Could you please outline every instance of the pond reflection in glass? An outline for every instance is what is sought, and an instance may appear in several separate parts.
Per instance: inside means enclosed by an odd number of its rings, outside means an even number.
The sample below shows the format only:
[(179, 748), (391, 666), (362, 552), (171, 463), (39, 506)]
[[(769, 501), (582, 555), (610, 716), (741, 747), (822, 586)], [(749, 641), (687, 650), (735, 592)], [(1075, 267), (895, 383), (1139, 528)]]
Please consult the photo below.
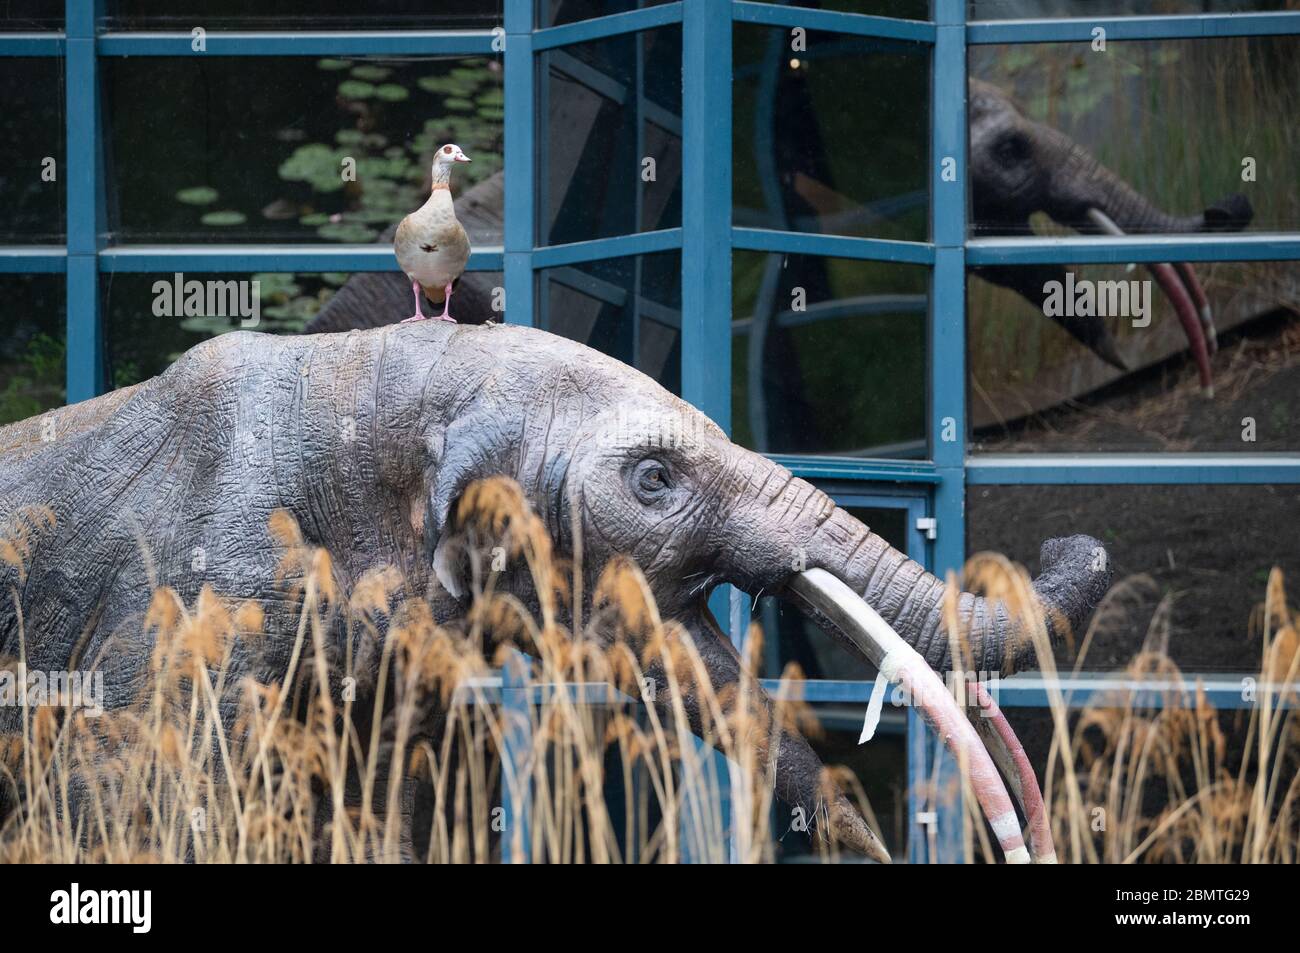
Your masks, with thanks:
[[(503, 100), (500, 58), (349, 59), (300, 57), (105, 58), (102, 62), (109, 146), (109, 228), (121, 242), (368, 242), (376, 239), (427, 198), (432, 155), (442, 143), (457, 142), (473, 161), (457, 167), (451, 187), (459, 198), (502, 168)], [(466, 224), (473, 244), (500, 244), (500, 226)], [(482, 188), (500, 191), (495, 181)]]
[[(352, 275), (344, 273), (185, 273), (184, 282), (204, 282), (204, 315), (177, 313), (174, 275), (124, 273), (101, 276), (101, 288), (105, 312), (106, 378), (111, 388), (126, 386), (159, 374), (188, 349), (213, 336), (243, 329), (276, 334), (298, 334)], [(501, 273), (474, 273), (490, 285), (501, 286)], [(249, 303), (256, 295), (257, 311), (253, 316), (231, 303)], [(172, 300), (162, 303), (154, 313), (161, 294)], [(190, 291), (183, 286), (182, 306)], [(206, 302), (216, 305), (210, 311)]]

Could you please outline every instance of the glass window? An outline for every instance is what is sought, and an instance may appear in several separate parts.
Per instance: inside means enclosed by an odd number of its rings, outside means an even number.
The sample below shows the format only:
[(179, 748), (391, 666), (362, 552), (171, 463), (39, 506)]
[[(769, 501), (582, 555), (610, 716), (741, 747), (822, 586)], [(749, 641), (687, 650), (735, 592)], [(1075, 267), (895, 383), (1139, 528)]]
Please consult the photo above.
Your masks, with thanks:
[(827, 454), (869, 457), (926, 458), (926, 364), (928, 269), (918, 266), (808, 256), (736, 251), (733, 260), (733, 300), (732, 402), (733, 438), (744, 446), (765, 452)]
[(62, 30), (64, 21), (65, 3), (61, 0), (7, 0), (0, 8), (0, 32), (41, 32)]
[(1300, 486), (1161, 485), (1151, 486), (974, 486), (967, 493), (967, 552), (992, 551), (1003, 553), (1036, 573), (1042, 540), (1084, 532), (1104, 542), (1116, 577), (1105, 612), (1096, 613), (1084, 656), (1081, 638), (1056, 650), (1058, 666), (1110, 671), (1125, 666), (1145, 644), (1163, 649), (1182, 670), (1196, 672), (1254, 672), (1260, 664), (1260, 635), (1252, 626), (1252, 611), (1263, 602), (1269, 571), (1277, 565), (1289, 579), (1300, 573), (1300, 538), (1292, 531), (1300, 504)]
[(924, 241), (928, 235), (930, 49), (929, 45), (811, 31), (797, 40), (789, 29), (740, 24), (734, 30), (733, 224), (740, 226)]
[(538, 270), (537, 326), (587, 345), (637, 368), (677, 395), (681, 393), (681, 343), (680, 253), (675, 251), (617, 258), (569, 266)]
[(554, 26), (661, 5), (671, 0), (538, 0), (538, 27)]
[[(1300, 262), (1245, 262), (1143, 267), (1130, 272), (1122, 265), (1023, 266), (977, 269), (968, 282), (969, 417), (973, 431), (973, 449), (992, 452), (1187, 451), (1259, 451), (1300, 450), (1300, 365)], [(1204, 372), (1195, 357), (1193, 338), (1204, 340), (1212, 396), (1202, 386)], [(1202, 295), (1212, 317), (1214, 334), (1206, 336), (1197, 297)]]
[(1300, 230), (1300, 129), (1290, 118), (1300, 106), (1300, 36), (1110, 43), (1106, 53), (1093, 53), (1088, 43), (972, 47), (969, 52), (972, 232), (977, 236), (1058, 231), (1165, 233)]
[(64, 276), (55, 274), (20, 275), (0, 275), (0, 293), (5, 303), (5, 318), (0, 324), (0, 426), (19, 421), (63, 404), (65, 392), (65, 353), (66, 329)]
[(452, 193), (464, 197), (478, 185), (498, 204), (487, 214), (462, 218), (473, 244), (500, 244), (499, 182), (488, 182), (502, 167), (503, 102), (501, 60), (490, 58), (377, 59), (225, 57), (201, 58), (102, 58), (109, 148), (109, 226), (115, 240), (126, 242), (366, 242), (376, 240), (428, 197), (431, 158), (440, 144), (456, 141), (473, 160), (453, 172)]
[(502, 22), (502, 0), (439, 0), (435, 5), (423, 0), (386, 0), (381, 4), (358, 4), (351, 0), (249, 0), (171, 0), (164, 6), (153, 0), (109, 0), (107, 22), (109, 28), (117, 30), (189, 30), (196, 26), (226, 30), (276, 30), (413, 29), (434, 30), (457, 29), (488, 29)]
[(0, 57), (0, 88), (4, 89), (0, 126), (0, 244), (60, 244), (64, 241), (66, 184), (65, 151), (65, 121), (63, 87), (63, 61), (61, 57)]
[(1133, 15), (1142, 16), (1259, 12), (1288, 9), (1287, 0), (969, 0), (968, 15), (971, 20), (987, 20), (1041, 18), (1073, 18), (1123, 16)]
[(555, 49), (541, 54), (542, 97), (537, 174), (540, 243), (557, 244), (676, 227), (681, 225), (681, 27), (671, 26)]
[(930, 18), (931, 0), (789, 0), (788, 4), (783, 0), (762, 0), (762, 1), (794, 6), (807, 7), (828, 11), (918, 20), (926, 20)]

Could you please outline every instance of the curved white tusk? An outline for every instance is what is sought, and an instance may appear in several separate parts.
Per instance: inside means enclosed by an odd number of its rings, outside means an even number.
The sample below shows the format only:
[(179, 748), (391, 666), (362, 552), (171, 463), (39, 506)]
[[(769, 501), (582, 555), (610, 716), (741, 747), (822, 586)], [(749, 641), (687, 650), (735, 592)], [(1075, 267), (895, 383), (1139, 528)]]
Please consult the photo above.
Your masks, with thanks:
[(813, 569), (794, 574), (786, 587), (837, 627), (888, 679), (901, 685), (911, 703), (916, 705), (933, 730), (966, 766), (974, 793), (999, 842), (1008, 863), (1026, 863), (1030, 861), (1012, 801), (992, 759), (973, 727), (939, 676), (912, 647), (905, 642), (880, 615), (842, 581), (823, 569)]

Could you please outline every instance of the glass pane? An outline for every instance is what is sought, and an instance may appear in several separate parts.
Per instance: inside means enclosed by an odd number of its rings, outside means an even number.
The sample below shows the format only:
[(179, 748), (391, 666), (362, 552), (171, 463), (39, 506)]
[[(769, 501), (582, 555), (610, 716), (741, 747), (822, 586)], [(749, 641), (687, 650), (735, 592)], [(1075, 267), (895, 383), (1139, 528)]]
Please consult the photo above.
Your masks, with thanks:
[(919, 458), (926, 457), (926, 364), (928, 273), (926, 267), (819, 257), (738, 251), (734, 254), (732, 383), (733, 437), (744, 446), (764, 452)]
[(539, 131), (538, 179), (539, 239), (542, 244), (557, 244), (681, 226), (681, 28), (671, 26), (548, 51), (541, 55), (543, 105), (538, 107), (546, 119)]
[(0, 7), (0, 32), (57, 31), (62, 30), (64, 21), (65, 3), (61, 0), (7, 0)]
[(381, 4), (358, 4), (353, 0), (251, 0), (169, 0), (165, 7), (154, 0), (109, 0), (105, 26), (118, 30), (190, 30), (197, 25), (209, 30), (266, 30), (421, 29), (428, 30), (492, 28), (502, 22), (502, 0), (440, 0), (432, 4), (425, 0), (386, 0)]
[[(795, 663), (807, 679), (871, 680), (876, 676), (875, 669), (821, 629), (790, 603), (771, 596), (760, 597), (752, 618), (761, 626), (763, 633), (763, 658), (761, 678), (780, 678), (788, 664)], [(858, 506), (846, 505), (845, 509), (896, 548), (907, 551), (907, 511), (905, 507)], [(858, 711), (858, 725), (860, 729), (862, 713)]]
[(1257, 12), (1289, 9), (1288, 0), (969, 0), (968, 15), (971, 20), (989, 20), (1035, 18), (1075, 18), (1112, 16)]
[(976, 235), (1049, 233), (1069, 228), (1095, 234), (1117, 228), (1134, 233), (1300, 230), (1300, 127), (1292, 119), (1300, 105), (1300, 36), (1114, 43), (1106, 53), (1093, 53), (1087, 43), (971, 47), (970, 56), (971, 204)]
[(0, 323), (0, 426), (22, 420), (63, 404), (65, 397), (65, 353), (66, 331), (64, 276), (51, 274), (25, 275), (0, 275), (0, 292), (6, 305), (4, 318)]
[[(977, 269), (968, 281), (970, 412), (974, 450), (994, 452), (1185, 451), (1257, 451), (1300, 450), (1300, 363), (1300, 262), (1159, 265), (1129, 272), (1122, 266), (1032, 266)], [(1217, 351), (1204, 360), (1213, 394), (1204, 389), (1191, 338), (1205, 338), (1196, 299), (1201, 292), (1213, 318)]]
[(63, 244), (65, 229), (65, 130), (62, 57), (0, 57), (0, 89), (4, 89), (0, 124), (0, 244)]
[(538, 26), (543, 27), (559, 25), (661, 5), (671, 0), (538, 0)]
[[(432, 155), (441, 144), (456, 141), (473, 160), (454, 169), (452, 191), (460, 198), (501, 170), (503, 102), (500, 59), (483, 58), (370, 59), (225, 57), (203, 58), (104, 58), (104, 92), (111, 154), (108, 220), (116, 240), (127, 242), (366, 242), (375, 240), (427, 199)], [(479, 186), (496, 212), (462, 219), (474, 244), (500, 244), (499, 181)]]
[[(191, 273), (182, 275), (179, 291), (175, 274), (111, 274), (102, 280), (106, 325), (107, 379), (112, 387), (123, 387), (160, 373), (186, 350), (215, 335), (242, 329), (281, 334), (298, 334), (351, 276), (343, 273)], [(502, 285), (501, 274), (475, 273), (494, 286)], [(391, 321), (409, 315), (409, 303)]]
[(733, 223), (742, 226), (924, 241), (928, 235), (928, 189), (930, 54), (928, 45), (810, 31), (800, 41), (788, 29), (741, 24), (734, 31)]
[(538, 326), (591, 347), (631, 365), (651, 377), (673, 393), (680, 394), (681, 344), (680, 252), (665, 252), (538, 270)]
[[(1268, 573), (1276, 565), (1292, 580), (1300, 575), (1300, 536), (1292, 531), (1300, 508), (1300, 486), (981, 486), (970, 488), (967, 498), (967, 550), (1001, 552), (1037, 573), (1040, 544), (1046, 539), (1084, 532), (1104, 542), (1116, 577), (1107, 613), (1097, 615), (1082, 668), (1109, 671), (1123, 666), (1152, 639), (1185, 671), (1216, 672), (1259, 671), (1261, 642), (1251, 612), (1264, 601)], [(1082, 643), (1057, 647), (1057, 665), (1069, 668), (1076, 663)]]
[(930, 0), (761, 0), (784, 5), (807, 7), (829, 11), (918, 20), (926, 20), (930, 18)]

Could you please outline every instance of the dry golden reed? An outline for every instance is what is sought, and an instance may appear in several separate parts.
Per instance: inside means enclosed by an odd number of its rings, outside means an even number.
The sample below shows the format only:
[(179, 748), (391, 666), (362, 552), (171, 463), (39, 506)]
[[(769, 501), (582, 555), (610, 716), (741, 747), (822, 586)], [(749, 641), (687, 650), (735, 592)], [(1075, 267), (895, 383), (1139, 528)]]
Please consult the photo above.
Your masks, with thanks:
[[(156, 589), (141, 625), (154, 640), (145, 682), (132, 702), (95, 718), (44, 708), (25, 711), (22, 731), (0, 739), (0, 787), (4, 792), (0, 862), (494, 862), (504, 856), (551, 862), (772, 862), (773, 772), (781, 728), (816, 736), (820, 722), (798, 696), (799, 669), (786, 669), (792, 687), (771, 708), (761, 703), (753, 676), (715, 692), (688, 632), (660, 616), (645, 578), (631, 561), (614, 560), (597, 577), (590, 619), (574, 630), (569, 594), (581, 592), (581, 562), (556, 559), (544, 528), (510, 480), (489, 480), (469, 488), (452, 517), (473, 576), (469, 609), (455, 624), (441, 624), (394, 567), (377, 567), (344, 592), (327, 553), (309, 544), (287, 512), (273, 515), (268, 529), (283, 550), (278, 579), (297, 610), (286, 678), (271, 682), (239, 663), (269, 649), (262, 608), (203, 589), (190, 605), (171, 589)], [(1155, 706), (1141, 696), (1114, 698), (1072, 713), (1055, 694), (1044, 786), (1061, 858), (1068, 861), (1293, 861), (1297, 846), (1297, 726), (1291, 710), (1263, 703), (1244, 713), (1216, 713), (1193, 682)], [(1275, 570), (1252, 624), (1261, 637), (1262, 670), (1276, 683), (1297, 678), (1296, 620)], [(1003, 560), (980, 558), (969, 567), (968, 578), (1025, 616), (1044, 671), (1056, 671), (1040, 612), (1024, 570)], [(532, 607), (505, 589), (487, 554), (496, 546), (529, 575), (541, 597)], [(20, 567), (48, 516), (36, 514), (14, 523), (0, 559)], [(1184, 681), (1166, 655), (1154, 648), (1135, 657), (1130, 674)], [(826, 773), (880, 831), (860, 783), (849, 771), (834, 767)], [(968, 816), (967, 859), (995, 859), (982, 820)], [(757, 670), (762, 634), (755, 626), (747, 642), (748, 670)], [(1113, 624), (1114, 610), (1103, 604), (1092, 626)], [(687, 695), (698, 700), (698, 723), (688, 717)], [(954, 658), (967, 654), (954, 625)], [(839, 855), (830, 841), (818, 845), (825, 858)], [(1080, 641), (1080, 666), (1093, 631)], [(1124, 583), (1107, 600), (1126, 599)]]

